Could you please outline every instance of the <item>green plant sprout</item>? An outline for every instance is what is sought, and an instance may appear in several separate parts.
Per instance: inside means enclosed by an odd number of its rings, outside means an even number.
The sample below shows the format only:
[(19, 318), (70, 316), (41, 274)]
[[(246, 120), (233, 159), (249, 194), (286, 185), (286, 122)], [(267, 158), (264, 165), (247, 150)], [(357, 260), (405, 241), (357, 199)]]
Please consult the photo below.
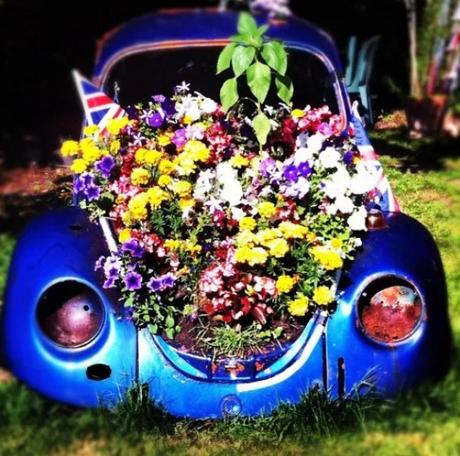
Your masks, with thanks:
[(258, 114), (252, 119), (252, 126), (261, 148), (265, 144), (271, 129), (271, 121), (264, 112), (264, 103), (274, 82), (278, 96), (285, 104), (290, 104), (294, 93), (293, 82), (287, 74), (288, 56), (284, 44), (280, 41), (269, 39), (265, 34), (268, 29), (268, 25), (258, 26), (253, 16), (248, 13), (242, 12), (239, 17), (237, 28), (238, 34), (231, 37), (231, 42), (222, 50), (217, 63), (217, 75), (231, 68), (233, 76), (225, 81), (221, 88), (220, 95), (222, 106), (226, 113), (240, 100), (238, 89), (238, 79), (244, 76), (250, 90), (256, 101)]

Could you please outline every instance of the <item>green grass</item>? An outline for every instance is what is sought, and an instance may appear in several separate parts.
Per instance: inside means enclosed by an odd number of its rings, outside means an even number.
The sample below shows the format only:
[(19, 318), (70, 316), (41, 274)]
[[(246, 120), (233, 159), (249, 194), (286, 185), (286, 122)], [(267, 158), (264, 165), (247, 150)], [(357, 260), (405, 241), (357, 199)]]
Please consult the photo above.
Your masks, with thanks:
[[(0, 384), (0, 455), (112, 454), (116, 455), (185, 454), (197, 455), (270, 454), (277, 452), (284, 455), (306, 454), (325, 455), (334, 454), (359, 456), (371, 454), (379, 456), (426, 455), (454, 456), (460, 454), (460, 355), (455, 351), (452, 369), (444, 380), (434, 385), (423, 385), (393, 401), (379, 401), (370, 396), (361, 400), (331, 401), (318, 391), (311, 391), (297, 407), (283, 406), (272, 416), (255, 419), (237, 419), (220, 422), (174, 420), (151, 405), (143, 388), (134, 389), (126, 401), (115, 411), (76, 410), (47, 401), (16, 382)], [(398, 133), (374, 134), (378, 149), (383, 152), (382, 162), (405, 211), (425, 224), (433, 234), (440, 248), (447, 276), (449, 295), (449, 308), (456, 347), (460, 347), (460, 158), (455, 158), (457, 146), (439, 141), (408, 141)], [(0, 290), (4, 283), (4, 275), (14, 240), (13, 236), (0, 233)]]

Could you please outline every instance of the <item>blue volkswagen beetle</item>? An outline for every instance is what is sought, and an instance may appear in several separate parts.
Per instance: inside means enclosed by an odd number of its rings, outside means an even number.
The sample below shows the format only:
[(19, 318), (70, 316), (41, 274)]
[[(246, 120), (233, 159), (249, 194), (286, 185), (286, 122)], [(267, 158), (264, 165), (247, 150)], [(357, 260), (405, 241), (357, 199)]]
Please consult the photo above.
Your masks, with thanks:
[[(297, 403), (309, 388), (318, 387), (328, 391), (332, 398), (361, 393), (372, 384), (382, 395), (391, 396), (424, 380), (442, 375), (449, 363), (450, 334), (444, 273), (439, 253), (429, 232), (417, 221), (400, 212), (390, 195), (386, 194), (367, 218), (368, 231), (355, 261), (343, 270), (337, 294), (337, 308), (333, 314), (317, 312), (296, 340), (270, 351), (243, 359), (229, 358), (216, 360), (182, 351), (159, 336), (153, 336), (146, 330), (138, 330), (124, 315), (123, 305), (103, 287), (93, 265), (114, 241), (109, 226), (90, 222), (85, 212), (75, 206), (49, 212), (30, 223), (18, 241), (10, 269), (2, 322), (2, 351), (9, 367), (16, 376), (37, 391), (53, 399), (78, 406), (112, 405), (122, 400), (126, 391), (135, 384), (147, 384), (153, 400), (175, 416), (197, 418), (219, 418), (229, 415), (252, 416), (270, 412), (282, 402)], [(165, 12), (133, 20), (108, 33), (100, 43), (92, 80), (124, 106), (147, 98), (153, 93), (166, 92), (175, 84), (188, 80), (197, 91), (216, 96), (221, 83), (214, 75), (217, 56), (236, 27), (236, 14), (208, 11)], [(371, 148), (364, 130), (353, 114), (342, 78), (341, 66), (335, 46), (325, 33), (304, 21), (291, 18), (271, 21), (269, 35), (283, 40), (289, 50), (291, 74), (297, 88), (295, 104), (327, 105), (342, 118), (343, 129), (354, 122), (362, 153)]]

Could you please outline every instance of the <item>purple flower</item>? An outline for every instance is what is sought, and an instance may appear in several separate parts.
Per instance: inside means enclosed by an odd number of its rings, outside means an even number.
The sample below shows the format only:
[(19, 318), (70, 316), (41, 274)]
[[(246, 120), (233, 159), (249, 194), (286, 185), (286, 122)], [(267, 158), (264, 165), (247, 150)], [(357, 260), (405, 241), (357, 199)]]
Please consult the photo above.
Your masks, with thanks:
[(83, 192), (85, 188), (84, 179), (83, 180), (81, 175), (75, 178), (74, 179), (74, 193), (78, 194), (79, 193)]
[(298, 171), (296, 166), (292, 165), (290, 165), (283, 170), (283, 175), (286, 180), (296, 182), (298, 179)]
[(97, 186), (95, 185), (91, 185), (85, 189), (84, 193), (88, 200), (89, 201), (93, 201), (99, 199), (101, 193), (101, 189)]
[(160, 104), (165, 102), (166, 98), (164, 95), (160, 94), (158, 95), (152, 96), (153, 101), (156, 103), (160, 103)]
[(133, 144), (137, 146), (142, 146), (146, 139), (142, 134), (141, 132), (133, 132), (132, 135)]
[(185, 129), (177, 129), (172, 139), (172, 141), (176, 146), (178, 149), (183, 148), (187, 141), (186, 132), (186, 130)]
[(122, 251), (125, 253), (129, 253), (135, 258), (140, 258), (144, 255), (144, 250), (140, 244), (136, 239), (131, 239), (123, 244), (122, 247)]
[(138, 273), (134, 271), (132, 271), (127, 274), (124, 280), (126, 286), (129, 291), (132, 291), (140, 289), (142, 285), (142, 276)]
[(162, 282), (161, 278), (151, 278), (147, 285), (150, 290), (154, 292), (157, 292), (161, 290), (162, 288)]
[(175, 103), (174, 101), (169, 99), (165, 99), (165, 101), (161, 103), (161, 106), (163, 110), (167, 116), (171, 116), (175, 114), (176, 112)]
[(276, 161), (269, 157), (260, 162), (260, 166), (259, 169), (262, 175), (262, 176), (267, 177), (271, 175), (274, 171), (276, 167)]
[(115, 277), (111, 277), (107, 279), (106, 279), (103, 284), (103, 288), (106, 289), (112, 288), (115, 287)]
[(95, 264), (94, 269), (96, 271), (97, 271), (103, 268), (106, 258), (104, 256), (100, 256), (102, 257), (99, 257)]
[(148, 121), (146, 121), (149, 126), (153, 128), (158, 128), (163, 124), (164, 120), (164, 118), (160, 113), (156, 112), (149, 116), (147, 120)]
[(97, 162), (95, 166), (97, 170), (101, 173), (104, 178), (109, 178), (112, 171), (115, 165), (115, 160), (110, 156), (104, 156), (102, 159)]
[(348, 151), (344, 154), (343, 159), (343, 160), (346, 165), (350, 165), (353, 161), (354, 154), (353, 151)]
[(298, 171), (301, 176), (306, 178), (311, 175), (312, 171), (312, 169), (308, 162), (304, 162), (306, 163), (302, 163), (297, 167)]
[(128, 106), (126, 109), (127, 115), (128, 113), (128, 118), (131, 120), (136, 120), (138, 117), (138, 112), (136, 108), (132, 106)]
[(151, 278), (147, 285), (149, 289), (153, 291), (154, 292), (163, 291), (169, 288), (173, 287), (176, 281), (176, 277), (171, 273), (168, 273), (164, 275), (163, 276)]

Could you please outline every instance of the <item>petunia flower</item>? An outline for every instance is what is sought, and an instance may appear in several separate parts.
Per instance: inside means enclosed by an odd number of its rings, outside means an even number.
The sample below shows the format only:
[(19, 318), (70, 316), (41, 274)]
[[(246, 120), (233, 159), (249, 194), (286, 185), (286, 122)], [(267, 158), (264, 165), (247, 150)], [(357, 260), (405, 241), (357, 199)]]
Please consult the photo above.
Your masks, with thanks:
[(130, 271), (126, 276), (124, 280), (126, 287), (129, 291), (134, 291), (140, 289), (142, 286), (142, 276), (138, 273), (134, 271)]

